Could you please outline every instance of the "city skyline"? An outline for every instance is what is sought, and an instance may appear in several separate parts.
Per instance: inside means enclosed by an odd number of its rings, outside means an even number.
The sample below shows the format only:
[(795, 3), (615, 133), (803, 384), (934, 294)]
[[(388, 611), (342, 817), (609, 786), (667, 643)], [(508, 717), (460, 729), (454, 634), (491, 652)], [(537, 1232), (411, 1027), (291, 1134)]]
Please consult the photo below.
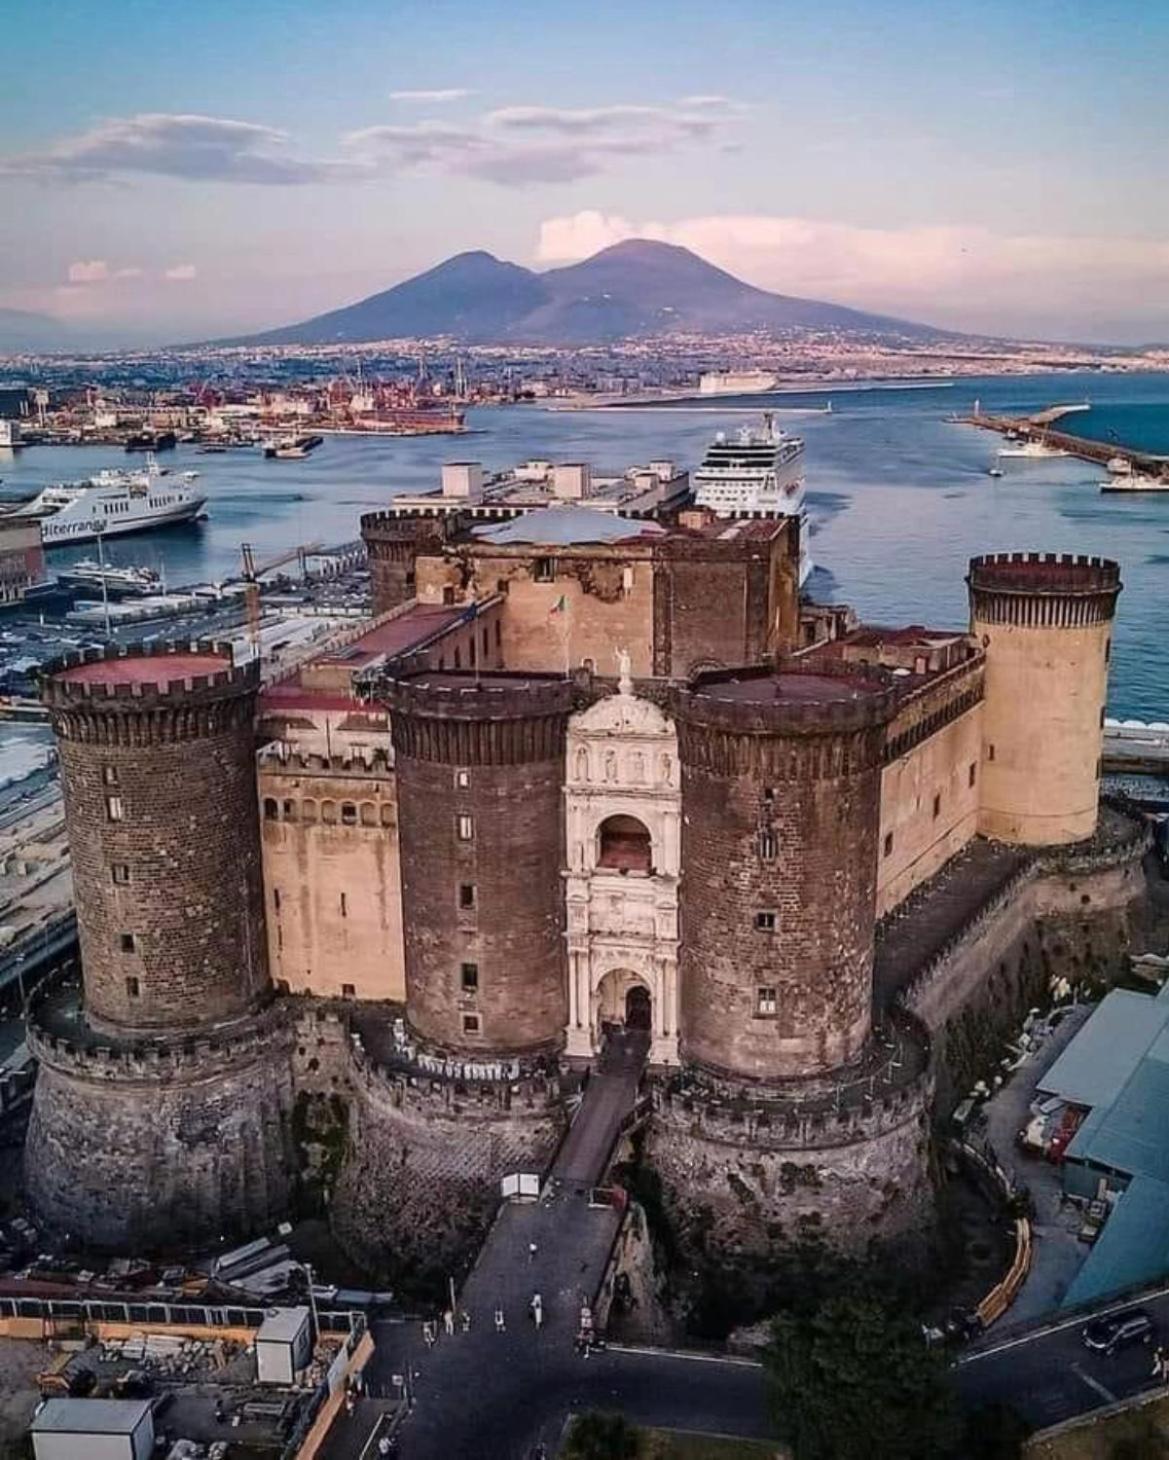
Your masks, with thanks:
[[(1169, 38), (1169, 17), (1132, 3), (1073, 20), (1050, 4), (1031, 5), (1024, 39), (1012, 7), (900, 4), (879, 18), (841, 0), (814, 12), (741, 0), (715, 14), (693, 6), (546, 10), (447, 3), (419, 12), (347, 0), (323, 14), (301, 4), (256, 4), (240, 15), (214, 0), (193, 17), (138, 3), (63, 6), (51, 31), (27, 0), (16, 0), (8, 32), (23, 61), (0, 103), (0, 179), (10, 206), (0, 237), (0, 306), (49, 313), (83, 331), (136, 341), (202, 337), (280, 325), (385, 288), (463, 249), (481, 248), (530, 267), (556, 267), (633, 235), (680, 243), (757, 286), (975, 332), (1129, 344), (1169, 339), (1169, 207), (1156, 183), (1166, 114), (1155, 61)], [(1092, 102), (1108, 74), (1125, 76), (1104, 108)]]

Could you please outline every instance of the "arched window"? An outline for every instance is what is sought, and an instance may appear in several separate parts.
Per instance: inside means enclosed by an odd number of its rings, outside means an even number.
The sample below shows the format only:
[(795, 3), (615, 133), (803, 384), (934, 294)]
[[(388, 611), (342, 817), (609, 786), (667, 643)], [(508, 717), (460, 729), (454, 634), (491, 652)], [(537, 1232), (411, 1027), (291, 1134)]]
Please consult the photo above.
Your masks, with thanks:
[(302, 802), (302, 818), (305, 823), (316, 823), (317, 819), (317, 804), (315, 800), (311, 799), (307, 799)]
[(380, 810), (380, 819), (382, 827), (392, 827), (394, 824), (394, 810), (393, 806), (387, 803), (383, 803)]
[(297, 813), (296, 802), (290, 798), (283, 801), (283, 819), (288, 822), (295, 822), (297, 819)]
[(263, 805), (264, 820), (278, 820), (278, 802), (273, 798), (265, 798)]
[(337, 818), (336, 803), (330, 800), (326, 800), (321, 802), (321, 821), (325, 824), (336, 824)]
[(375, 803), (367, 801), (361, 804), (361, 822), (363, 826), (371, 827), (377, 825), (377, 807)]
[(357, 804), (345, 802), (341, 806), (341, 824), (348, 826), (356, 825), (358, 820)]
[(649, 873), (652, 869), (652, 839), (646, 827), (634, 817), (621, 814), (607, 818), (598, 829), (598, 850), (597, 865), (604, 868)]

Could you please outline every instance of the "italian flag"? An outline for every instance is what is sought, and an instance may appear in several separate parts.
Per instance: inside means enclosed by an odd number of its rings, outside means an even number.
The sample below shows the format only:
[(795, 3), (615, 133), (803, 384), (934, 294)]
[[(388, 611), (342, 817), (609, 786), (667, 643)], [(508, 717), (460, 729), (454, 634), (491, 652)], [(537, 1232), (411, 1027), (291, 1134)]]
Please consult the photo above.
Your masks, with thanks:
[(565, 612), (567, 608), (567, 601), (565, 595), (560, 595), (550, 610), (550, 616), (559, 613)]

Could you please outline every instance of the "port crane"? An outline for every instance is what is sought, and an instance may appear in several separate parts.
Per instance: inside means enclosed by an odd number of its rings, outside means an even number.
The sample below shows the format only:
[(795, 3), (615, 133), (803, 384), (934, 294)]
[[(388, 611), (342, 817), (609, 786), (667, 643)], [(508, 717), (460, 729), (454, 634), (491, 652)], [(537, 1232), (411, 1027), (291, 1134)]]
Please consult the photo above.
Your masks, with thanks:
[(256, 563), (253, 544), (241, 543), (242, 575), (245, 582), (255, 583), (267, 573), (296, 559), (302, 577), (306, 575), (306, 559), (308, 554), (320, 552), (323, 546), (319, 541), (290, 548), (260, 562)]

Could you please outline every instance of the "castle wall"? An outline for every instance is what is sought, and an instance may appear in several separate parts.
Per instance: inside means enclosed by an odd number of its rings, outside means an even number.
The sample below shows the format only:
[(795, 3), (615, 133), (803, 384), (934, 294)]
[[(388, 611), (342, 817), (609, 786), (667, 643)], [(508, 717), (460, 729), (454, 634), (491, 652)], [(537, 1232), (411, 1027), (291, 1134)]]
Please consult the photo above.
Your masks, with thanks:
[[(634, 676), (647, 677), (652, 673), (654, 567), (647, 552), (578, 549), (543, 552), (538, 548), (492, 554), (478, 548), (456, 555), (420, 558), (417, 567), (417, 591), (420, 602), (442, 603), (448, 589), (460, 599), (501, 592), (507, 594), (502, 610), (502, 661), (510, 671), (563, 671), (591, 660), (599, 674), (612, 673), (614, 650), (624, 646), (632, 656)], [(454, 668), (452, 656), (446, 654), (446, 668)], [(545, 581), (536, 576), (541, 573), (551, 574)]]
[(928, 1232), (932, 1214), (929, 1148), (930, 1084), (924, 1076), (903, 1089), (860, 1108), (789, 1120), (767, 1114), (764, 1101), (745, 1110), (733, 1102), (720, 1105), (659, 1089), (645, 1153), (664, 1181), (669, 1215), (684, 1251), (725, 1260), (764, 1258), (780, 1244), (817, 1236), (839, 1250), (863, 1256), (872, 1243), (904, 1239), (918, 1245)]
[(54, 1235), (73, 1234), (94, 1248), (112, 1251), (163, 1251), (220, 1238), (245, 1237), (286, 1215), (295, 1163), (288, 1118), (292, 1103), (291, 1040), (284, 1024), (270, 1022), (230, 1043), (204, 1041), (184, 1050), (171, 1046), (124, 1053), (108, 1047), (83, 1049), (31, 1026), (30, 1040), (39, 1065), (34, 1105), (25, 1150), (25, 1184), (39, 1224)]
[(373, 1000), (403, 1000), (405, 980), (396, 778), (385, 758), (328, 762), (311, 758), (265, 756), (258, 767), (270, 969), (276, 983), (292, 992)]
[[(982, 749), (982, 708), (977, 704), (884, 766), (881, 776), (877, 914), (881, 916), (904, 899), (966, 845), (976, 835), (979, 810), (979, 778)], [(896, 720), (889, 733), (892, 739), (897, 729)]]

